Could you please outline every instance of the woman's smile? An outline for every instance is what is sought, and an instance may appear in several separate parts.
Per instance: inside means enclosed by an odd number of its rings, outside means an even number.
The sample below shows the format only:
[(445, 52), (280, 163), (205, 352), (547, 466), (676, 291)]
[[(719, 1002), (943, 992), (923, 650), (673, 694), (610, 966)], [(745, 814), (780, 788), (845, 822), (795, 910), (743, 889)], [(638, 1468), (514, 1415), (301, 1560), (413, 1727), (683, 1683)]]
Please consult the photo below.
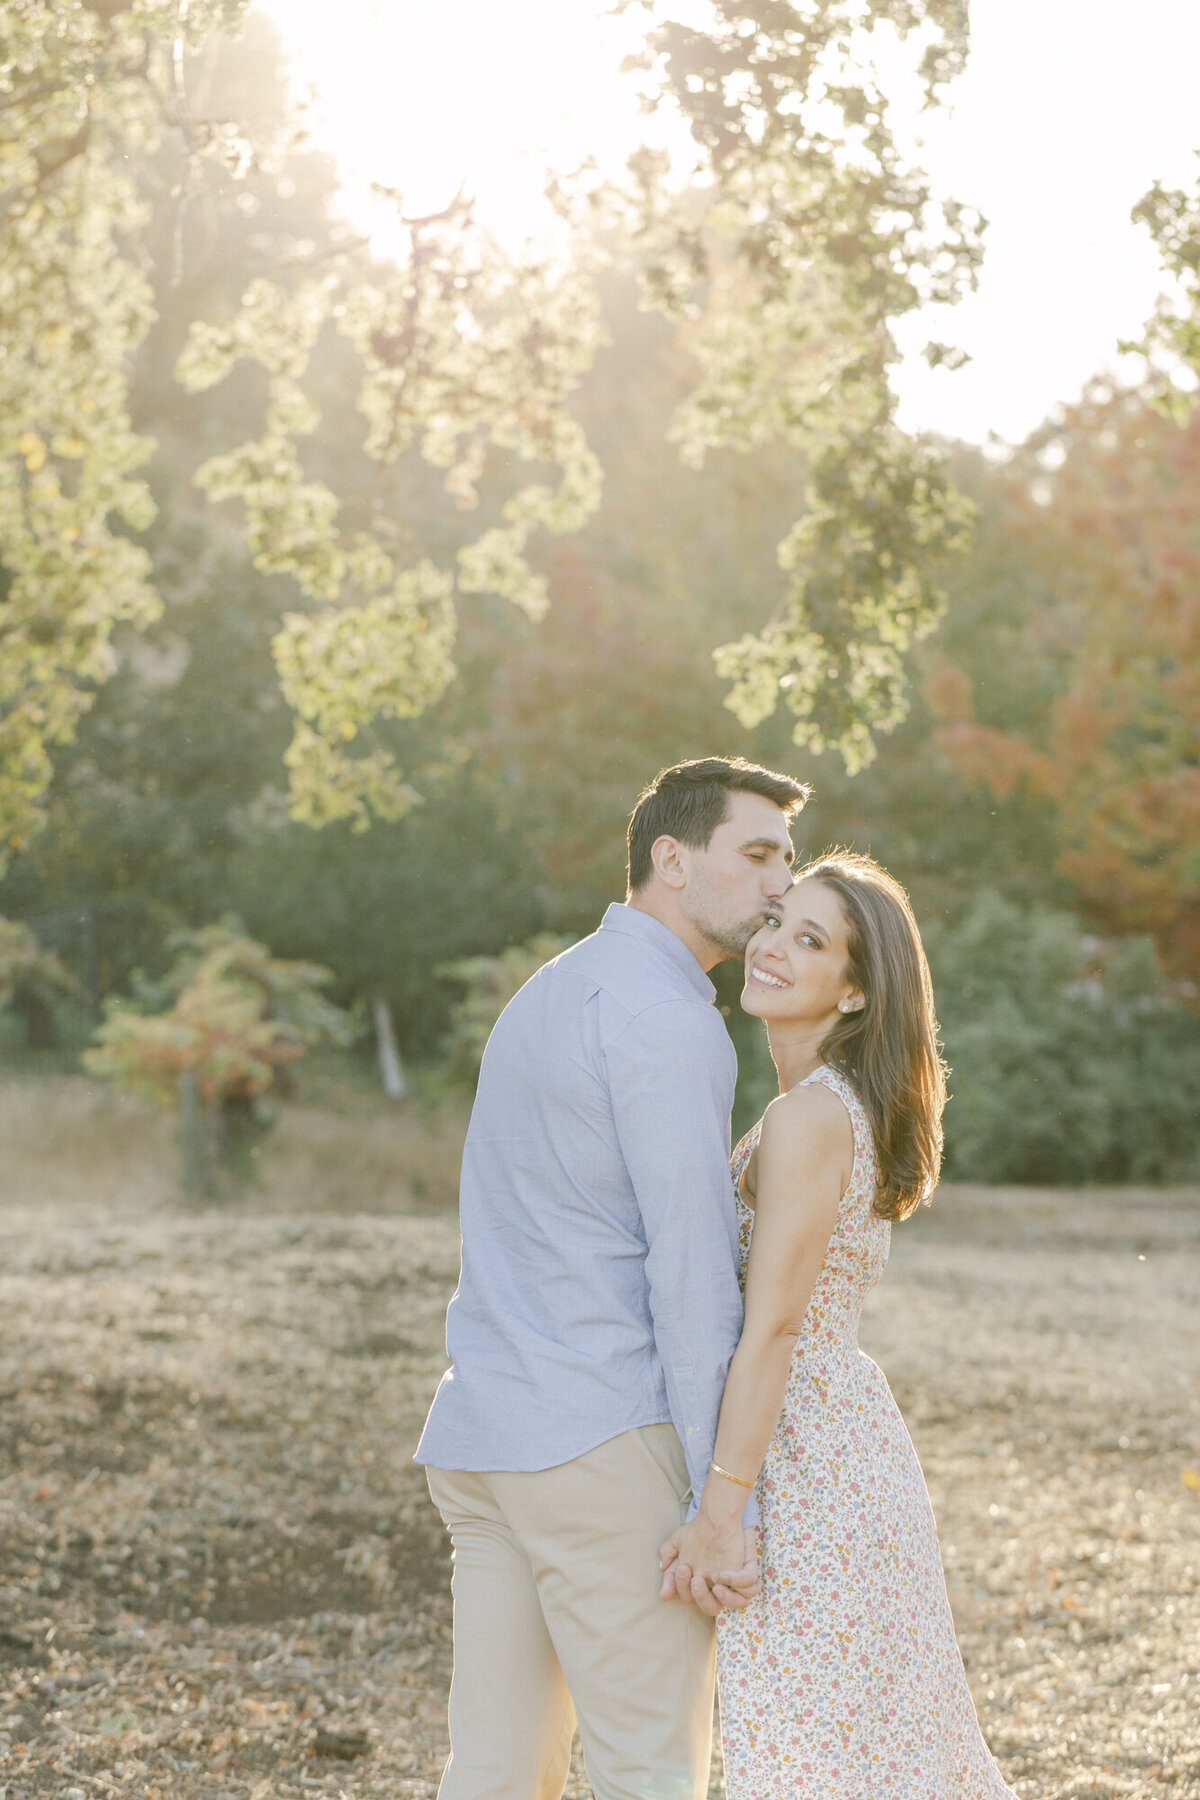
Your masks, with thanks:
[(790, 983), (779, 976), (767, 971), (757, 964), (752, 964), (750, 971), (750, 979), (768, 987), (780, 989), (788, 987)]

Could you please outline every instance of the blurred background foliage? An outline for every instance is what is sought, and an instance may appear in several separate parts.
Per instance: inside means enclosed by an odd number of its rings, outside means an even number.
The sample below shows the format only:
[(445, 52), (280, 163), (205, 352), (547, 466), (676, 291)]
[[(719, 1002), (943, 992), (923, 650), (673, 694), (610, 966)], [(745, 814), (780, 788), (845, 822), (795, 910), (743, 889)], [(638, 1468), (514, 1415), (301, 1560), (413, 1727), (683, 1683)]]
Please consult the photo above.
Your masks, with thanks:
[[(246, 971), (213, 971), (219, 944), (202, 936), (181, 987), (178, 938), (234, 914), (264, 957), (329, 969), (328, 1006), (386, 999), (407, 1064), (469, 1086), (480, 1035), (512, 976), (590, 928), (623, 886), (623, 828), (637, 790), (664, 764), (705, 752), (742, 753), (810, 779), (817, 792), (795, 828), (802, 856), (835, 841), (873, 852), (910, 888), (929, 946), (952, 1071), (947, 1170), (958, 1179), (1053, 1182), (1189, 1179), (1200, 1174), (1195, 1097), (1200, 1085), (1200, 421), (1172, 376), (1196, 335), (1159, 320), (1143, 392), (1097, 387), (1002, 464), (962, 445), (904, 447), (888, 422), (886, 320), (907, 297), (877, 293), (867, 277), (893, 254), (852, 202), (886, 213), (901, 177), (882, 129), (865, 124), (877, 165), (874, 196), (826, 195), (856, 248), (816, 312), (843, 393), (829, 461), (815, 456), (807, 428), (750, 429), (770, 368), (752, 367), (713, 311), (699, 327), (678, 287), (698, 239), (663, 217), (647, 170), (640, 230), (623, 239), (602, 207), (591, 229), (599, 323), (571, 376), (567, 461), (595, 454), (605, 482), (566, 522), (581, 528), (520, 547), (549, 610), (510, 604), (516, 579), (459, 583), (453, 655), (419, 708), (368, 703), (370, 753), (419, 789), (360, 832), (362, 787), (344, 805), (296, 807), (285, 761), (303, 706), (279, 684), (280, 618), (326, 619), (319, 583), (298, 594), (294, 562), (196, 490), (195, 472), (216, 453), (258, 442), (271, 372), (251, 360), (228, 379), (185, 391), (174, 373), (192, 321), (229, 319), (252, 282), (332, 266), (355, 253), (334, 210), (335, 172), (294, 134), (271, 29), (253, 18), (241, 37), (220, 37), (205, 64), (212, 117), (250, 122), (272, 152), (207, 147), (218, 179), (192, 189), (193, 151), (171, 132), (150, 133), (134, 174), (146, 302), (127, 344), (128, 431), (153, 447), (138, 479), (152, 503), (113, 525), (126, 596), (104, 627), (107, 662), (76, 661), (69, 727), (36, 730), (49, 775), (25, 784), (24, 815), (0, 889), (0, 914), (25, 925), (0, 945), (0, 1044), (9, 1060), (71, 1055), (90, 1038), (102, 1002), (137, 995), (144, 1015), (171, 1018), (191, 983), (245, 987)], [(515, 474), (494, 444), (448, 494), (444, 459), (365, 451), (356, 346), (324, 327), (307, 343), (304, 381), (322, 416), (306, 472), (362, 517), (388, 553), (447, 566), (505, 517)], [(854, 718), (887, 729), (874, 762), (849, 774), (845, 668), (832, 713), (798, 715), (788, 680), (838, 581), (853, 574), (837, 531), (885, 491), (898, 559), (910, 558), (901, 664), (889, 661)], [(729, 267), (745, 260), (747, 221), (780, 175), (715, 112), (708, 70), (720, 44), (660, 39), (647, 66), (693, 93), (718, 164), (740, 183)], [(780, 296), (833, 252), (797, 235), (762, 247), (765, 287), (725, 284), (726, 303), (769, 337)], [(737, 971), (723, 969), (719, 995), (742, 1062), (737, 1125), (743, 1128), (772, 1091), (760, 1029), (737, 1013)], [(978, 524), (954, 560), (925, 567), (914, 481), (952, 538), (972, 507)], [(1184, 268), (1196, 214), (1186, 196), (1157, 195), (1145, 217)], [(727, 706), (728, 679), (750, 682), (767, 619), (770, 705)], [(37, 577), (26, 537), (6, 531), (0, 550), (9, 585)], [(958, 214), (954, 281), (968, 280), (978, 243)], [(848, 498), (844, 481), (867, 444), (876, 462)], [(787, 540), (793, 573), (781, 610), (778, 545)], [(258, 1002), (242, 1006), (248, 1031), (273, 1018)], [(850, 613), (836, 654), (865, 639)], [(719, 644), (742, 648), (718, 674), (711, 653)], [(38, 455), (13, 445), (21, 482)], [(921, 251), (904, 277), (919, 296)], [(370, 580), (343, 604), (371, 605)]]

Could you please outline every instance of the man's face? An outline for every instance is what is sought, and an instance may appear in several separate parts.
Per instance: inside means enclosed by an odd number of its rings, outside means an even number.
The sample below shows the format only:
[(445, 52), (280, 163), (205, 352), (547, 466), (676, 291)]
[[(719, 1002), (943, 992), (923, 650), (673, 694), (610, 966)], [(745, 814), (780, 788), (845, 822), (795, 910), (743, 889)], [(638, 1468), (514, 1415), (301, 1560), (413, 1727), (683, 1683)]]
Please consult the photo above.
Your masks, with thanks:
[(794, 853), (785, 815), (772, 801), (754, 793), (735, 791), (730, 794), (727, 818), (716, 827), (706, 848), (679, 847), (687, 878), (680, 902), (689, 922), (705, 937), (721, 957), (741, 957), (751, 936), (762, 927), (768, 907), (782, 896), (791, 885), (790, 864)]

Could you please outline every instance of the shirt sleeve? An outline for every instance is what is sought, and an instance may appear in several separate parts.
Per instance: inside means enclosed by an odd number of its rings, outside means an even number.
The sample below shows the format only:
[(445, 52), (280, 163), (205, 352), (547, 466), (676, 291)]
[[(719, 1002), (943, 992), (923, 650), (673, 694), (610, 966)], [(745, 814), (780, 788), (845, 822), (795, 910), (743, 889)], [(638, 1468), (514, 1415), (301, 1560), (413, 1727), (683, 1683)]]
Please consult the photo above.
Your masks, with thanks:
[(606, 1052), (612, 1106), (618, 1139), (641, 1213), (647, 1248), (645, 1265), (654, 1338), (663, 1369), (671, 1417), (683, 1445), (696, 1506), (708, 1472), (724, 1382), (742, 1326), (742, 1303), (737, 1281), (737, 1222), (729, 1166), (730, 1122), (737, 1066), (732, 1044), (716, 1009), (680, 999), (655, 1005), (633, 1018)]

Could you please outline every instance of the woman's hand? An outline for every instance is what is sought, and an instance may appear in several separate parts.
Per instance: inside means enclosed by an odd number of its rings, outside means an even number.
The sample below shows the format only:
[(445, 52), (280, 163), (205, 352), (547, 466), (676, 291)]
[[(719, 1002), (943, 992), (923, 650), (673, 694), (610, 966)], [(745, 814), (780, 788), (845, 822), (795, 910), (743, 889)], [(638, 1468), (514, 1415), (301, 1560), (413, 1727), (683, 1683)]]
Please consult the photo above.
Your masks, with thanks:
[(716, 1526), (699, 1515), (671, 1535), (660, 1548), (660, 1566), (664, 1572), (659, 1598), (667, 1601), (676, 1597), (693, 1603), (710, 1616), (716, 1616), (722, 1609), (737, 1610), (744, 1608), (760, 1589), (756, 1533), (751, 1529), (743, 1529), (739, 1523)]

